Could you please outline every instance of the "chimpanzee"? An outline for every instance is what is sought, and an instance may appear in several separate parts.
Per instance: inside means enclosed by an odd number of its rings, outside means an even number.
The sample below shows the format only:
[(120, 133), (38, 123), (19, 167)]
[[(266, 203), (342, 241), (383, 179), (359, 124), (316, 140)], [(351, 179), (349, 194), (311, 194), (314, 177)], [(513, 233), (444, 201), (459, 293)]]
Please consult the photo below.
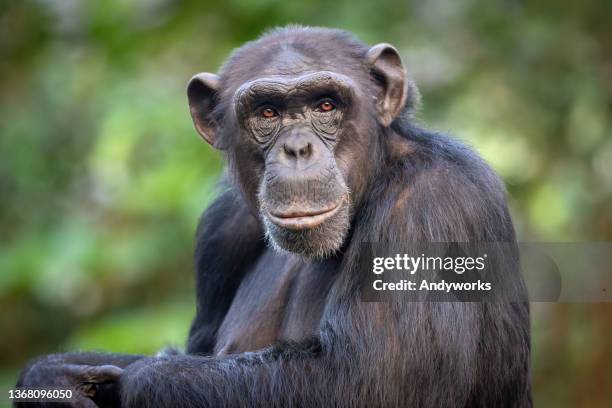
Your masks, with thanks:
[(202, 73), (193, 76), (186, 91), (196, 130), (205, 141), (224, 152), (228, 162), (217, 198), (203, 215), (196, 234), (197, 306), (185, 353), (171, 350), (152, 357), (94, 353), (57, 354), (36, 360), (22, 372), (18, 387), (76, 387), (81, 406), (166, 407), (531, 407), (529, 310), (526, 302), (411, 302), (398, 295), (381, 302), (364, 302), (356, 269), (365, 260), (360, 242), (515, 242), (514, 228), (506, 206), (505, 189), (498, 177), (471, 149), (445, 135), (422, 129), (411, 116), (420, 98), (395, 48), (386, 43), (368, 47), (345, 31), (293, 26), (273, 30), (236, 50), (218, 74)]

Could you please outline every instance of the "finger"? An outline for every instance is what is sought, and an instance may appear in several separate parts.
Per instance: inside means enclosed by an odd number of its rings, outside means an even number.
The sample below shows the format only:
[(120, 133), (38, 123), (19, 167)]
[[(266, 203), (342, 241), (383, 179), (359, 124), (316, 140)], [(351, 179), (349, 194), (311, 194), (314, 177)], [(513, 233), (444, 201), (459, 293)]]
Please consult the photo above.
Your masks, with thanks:
[(102, 366), (91, 366), (86, 369), (83, 380), (85, 382), (98, 383), (115, 382), (123, 372), (123, 369), (113, 365), (104, 365)]
[(71, 376), (80, 382), (85, 383), (99, 383), (112, 382), (117, 380), (124, 370), (114, 365), (91, 366), (85, 365), (65, 365), (63, 367), (67, 374)]

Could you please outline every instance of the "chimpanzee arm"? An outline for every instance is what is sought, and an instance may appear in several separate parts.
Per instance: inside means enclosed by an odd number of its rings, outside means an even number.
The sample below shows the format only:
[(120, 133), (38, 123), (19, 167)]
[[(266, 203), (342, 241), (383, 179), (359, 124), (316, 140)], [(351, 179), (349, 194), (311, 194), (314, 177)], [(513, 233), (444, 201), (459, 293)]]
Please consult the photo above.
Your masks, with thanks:
[[(360, 303), (355, 292), (347, 286), (344, 290), (337, 289), (337, 301), (328, 311), (324, 326), (317, 338), (295, 344), (281, 343), (261, 351), (220, 357), (206, 357), (187, 355), (143, 359), (126, 368), (120, 378), (121, 407), (291, 407), (390, 407), (419, 406), (423, 407), (466, 406), (479, 374), (479, 345), (484, 313), (479, 305), (467, 303)], [(494, 389), (494, 403), (506, 397), (504, 386)], [(489, 371), (493, 375), (504, 368), (495, 366), (500, 360), (495, 358)], [(506, 346), (503, 330), (498, 332), (500, 347)], [(492, 400), (486, 395), (482, 396), (486, 402)]]
[[(330, 314), (327, 327), (321, 331), (319, 338), (294, 344), (282, 343), (261, 351), (218, 358), (183, 355), (141, 360), (126, 369), (119, 380), (123, 407), (310, 407), (333, 406), (359, 407), (396, 406), (454, 406), (459, 401), (465, 402), (468, 397), (470, 377), (464, 376), (463, 367), (471, 366), (465, 344), (449, 344), (452, 333), (438, 333), (439, 328), (429, 327), (430, 310), (417, 305), (404, 322), (397, 319), (399, 310), (390, 305), (349, 302)], [(477, 331), (475, 313), (462, 313), (459, 305), (454, 313), (448, 313), (448, 320), (457, 317), (461, 325), (453, 326), (448, 332), (458, 332), (454, 338), (466, 339), (459, 334)], [(444, 307), (435, 312), (445, 313)], [(422, 392), (425, 386), (431, 392)]]

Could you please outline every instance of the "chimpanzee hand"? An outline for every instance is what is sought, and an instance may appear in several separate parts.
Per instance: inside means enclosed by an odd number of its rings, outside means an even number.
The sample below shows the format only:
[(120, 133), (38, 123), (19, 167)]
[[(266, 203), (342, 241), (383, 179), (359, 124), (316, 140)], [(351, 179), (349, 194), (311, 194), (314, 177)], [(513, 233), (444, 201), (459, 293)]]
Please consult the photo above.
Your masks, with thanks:
[[(53, 361), (53, 359), (44, 359), (36, 362), (23, 372), (17, 386), (23, 388), (55, 388), (72, 390), (72, 398), (59, 404), (56, 402), (42, 401), (36, 405), (41, 407), (62, 406), (81, 408), (112, 407), (118, 407), (120, 403), (118, 388), (118, 379), (123, 370), (115, 365), (91, 365), (67, 364), (62, 361)], [(24, 405), (29, 407), (33, 406), (31, 402)], [(15, 407), (20, 407), (22, 403), (17, 403)]]

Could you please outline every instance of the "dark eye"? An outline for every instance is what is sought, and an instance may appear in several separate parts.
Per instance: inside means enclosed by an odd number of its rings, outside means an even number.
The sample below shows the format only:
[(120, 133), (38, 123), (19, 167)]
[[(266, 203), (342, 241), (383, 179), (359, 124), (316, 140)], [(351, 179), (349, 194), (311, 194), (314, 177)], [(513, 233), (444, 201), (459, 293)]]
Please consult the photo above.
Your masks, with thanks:
[(272, 118), (278, 116), (278, 112), (274, 109), (270, 107), (266, 107), (261, 110), (261, 116), (265, 118)]
[(336, 107), (335, 103), (333, 101), (329, 100), (325, 100), (320, 102), (317, 108), (317, 110), (321, 111), (322, 112), (328, 112), (333, 111)]

